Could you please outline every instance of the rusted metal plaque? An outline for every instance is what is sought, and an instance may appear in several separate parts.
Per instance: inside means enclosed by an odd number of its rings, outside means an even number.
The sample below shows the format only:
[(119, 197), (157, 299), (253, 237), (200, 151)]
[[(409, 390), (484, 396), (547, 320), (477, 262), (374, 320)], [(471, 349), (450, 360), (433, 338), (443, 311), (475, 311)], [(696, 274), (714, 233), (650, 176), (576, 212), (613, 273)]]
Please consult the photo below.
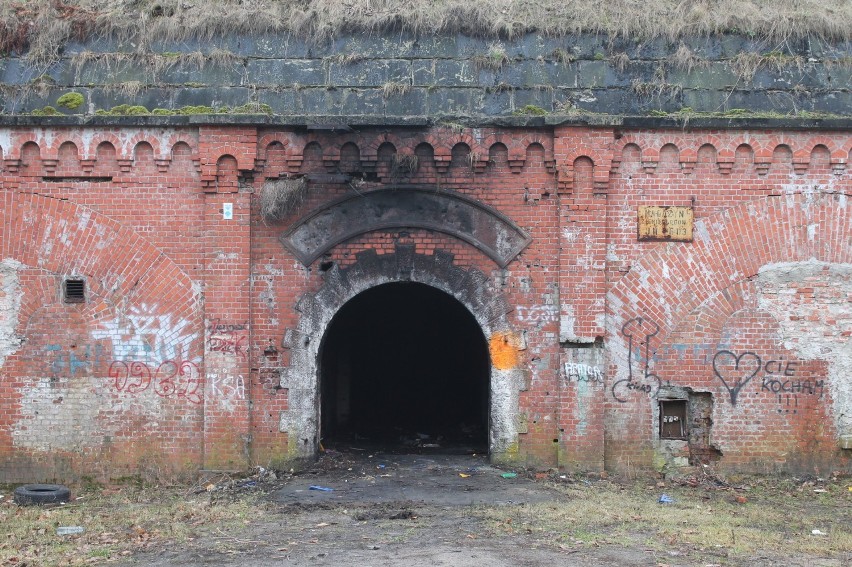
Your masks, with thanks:
[(693, 224), (694, 216), (692, 207), (676, 206), (638, 206), (638, 241), (682, 241), (689, 242), (693, 240)]

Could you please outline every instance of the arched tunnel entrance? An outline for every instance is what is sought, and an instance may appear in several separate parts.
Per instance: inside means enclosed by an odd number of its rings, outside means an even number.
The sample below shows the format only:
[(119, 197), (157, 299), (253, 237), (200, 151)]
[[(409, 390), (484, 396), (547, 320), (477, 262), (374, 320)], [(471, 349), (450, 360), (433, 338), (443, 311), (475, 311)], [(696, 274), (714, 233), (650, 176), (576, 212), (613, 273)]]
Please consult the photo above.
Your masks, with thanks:
[(329, 325), (319, 353), (321, 393), (321, 436), (325, 446), (349, 443), (377, 446), (384, 450), (488, 451), (488, 435), (490, 366), (488, 348), (482, 330), (468, 310), (449, 294), (423, 284), (405, 282), (384, 284), (360, 293), (342, 307)]

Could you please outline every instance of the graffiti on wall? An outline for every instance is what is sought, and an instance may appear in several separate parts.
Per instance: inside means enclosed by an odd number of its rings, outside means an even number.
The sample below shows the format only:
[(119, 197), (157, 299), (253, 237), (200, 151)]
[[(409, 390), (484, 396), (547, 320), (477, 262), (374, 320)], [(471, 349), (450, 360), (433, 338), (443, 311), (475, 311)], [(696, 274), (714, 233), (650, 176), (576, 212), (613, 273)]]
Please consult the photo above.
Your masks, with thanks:
[(517, 317), (520, 322), (529, 323), (552, 323), (557, 321), (559, 317), (559, 311), (558, 307), (551, 305), (530, 306), (532, 307), (516, 306)]
[(237, 408), (238, 404), (246, 399), (246, 389), (244, 379), (242, 375), (234, 375), (214, 373), (208, 373), (207, 378), (209, 382), (210, 392), (211, 396), (216, 400), (223, 409), (229, 412), (233, 412)]
[(564, 365), (565, 379), (569, 381), (602, 384), (604, 381), (603, 371), (597, 366), (582, 363), (566, 362)]
[(658, 324), (643, 317), (637, 317), (627, 321), (622, 328), (622, 334), (627, 340), (628, 362), (628, 378), (616, 381), (611, 388), (611, 393), (614, 399), (620, 403), (626, 403), (631, 392), (639, 392), (654, 398), (662, 384), (660, 378), (650, 371), (651, 352), (650, 347), (651, 340), (659, 333), (660, 329)]
[(46, 361), (53, 377), (66, 376), (73, 378), (78, 374), (87, 375), (100, 366), (108, 357), (103, 345), (99, 344), (82, 346), (77, 348), (66, 348), (59, 344), (49, 344), (44, 347)]
[(764, 362), (758, 354), (748, 351), (739, 354), (728, 350), (720, 350), (714, 356), (712, 365), (715, 376), (720, 380), (729, 393), (731, 404), (736, 407), (740, 391), (757, 377), (761, 376), (760, 392), (766, 392), (777, 396), (778, 401), (783, 407), (778, 409), (778, 413), (798, 413), (798, 395), (816, 396), (820, 399), (824, 396), (825, 380), (800, 379), (797, 375), (800, 364), (796, 361), (786, 361), (782, 359), (773, 359)]
[(95, 340), (106, 340), (112, 343), (113, 351), (113, 359), (117, 361), (139, 361), (148, 364), (157, 365), (168, 360), (186, 360), (192, 351), (193, 344), (200, 334), (192, 330), (192, 323), (188, 320), (177, 318), (168, 313), (158, 313), (156, 306), (143, 304), (133, 308), (126, 316), (104, 321), (91, 333)]
[(224, 323), (218, 318), (210, 321), (208, 328), (208, 335), (207, 344), (209, 352), (216, 352), (235, 355), (241, 358), (247, 358), (246, 345), (248, 338), (245, 333), (248, 323), (230, 324)]
[(194, 404), (200, 404), (203, 400), (203, 381), (199, 369), (194, 363), (187, 361), (174, 361), (170, 360), (162, 363), (154, 370), (145, 363), (132, 361), (115, 361), (109, 366), (108, 377), (114, 380), (114, 387), (117, 391), (132, 394), (144, 392), (153, 384), (155, 393), (162, 398), (183, 398)]

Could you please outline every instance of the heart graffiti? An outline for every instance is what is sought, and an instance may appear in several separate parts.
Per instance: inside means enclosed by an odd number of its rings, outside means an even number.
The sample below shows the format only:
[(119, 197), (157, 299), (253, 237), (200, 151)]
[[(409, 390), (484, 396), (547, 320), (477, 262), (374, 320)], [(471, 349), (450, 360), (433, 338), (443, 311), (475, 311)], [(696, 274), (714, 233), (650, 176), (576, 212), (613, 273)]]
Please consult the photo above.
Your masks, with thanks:
[(738, 395), (742, 388), (759, 373), (762, 363), (760, 357), (752, 352), (745, 352), (739, 355), (731, 351), (723, 350), (717, 352), (713, 359), (713, 371), (729, 392), (732, 406), (736, 406)]

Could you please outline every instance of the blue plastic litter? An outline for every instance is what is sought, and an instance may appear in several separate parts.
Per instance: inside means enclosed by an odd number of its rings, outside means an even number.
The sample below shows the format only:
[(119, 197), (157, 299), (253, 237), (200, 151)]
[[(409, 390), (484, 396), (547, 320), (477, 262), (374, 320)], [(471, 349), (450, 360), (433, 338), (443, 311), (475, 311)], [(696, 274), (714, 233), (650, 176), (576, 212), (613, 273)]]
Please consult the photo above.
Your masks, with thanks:
[(669, 496), (665, 494), (662, 494), (659, 499), (659, 503), (667, 504), (672, 503), (674, 503), (674, 499), (673, 499)]
[(311, 485), (308, 490), (313, 490), (326, 492), (330, 492), (334, 490), (333, 488), (326, 487), (315, 485)]

